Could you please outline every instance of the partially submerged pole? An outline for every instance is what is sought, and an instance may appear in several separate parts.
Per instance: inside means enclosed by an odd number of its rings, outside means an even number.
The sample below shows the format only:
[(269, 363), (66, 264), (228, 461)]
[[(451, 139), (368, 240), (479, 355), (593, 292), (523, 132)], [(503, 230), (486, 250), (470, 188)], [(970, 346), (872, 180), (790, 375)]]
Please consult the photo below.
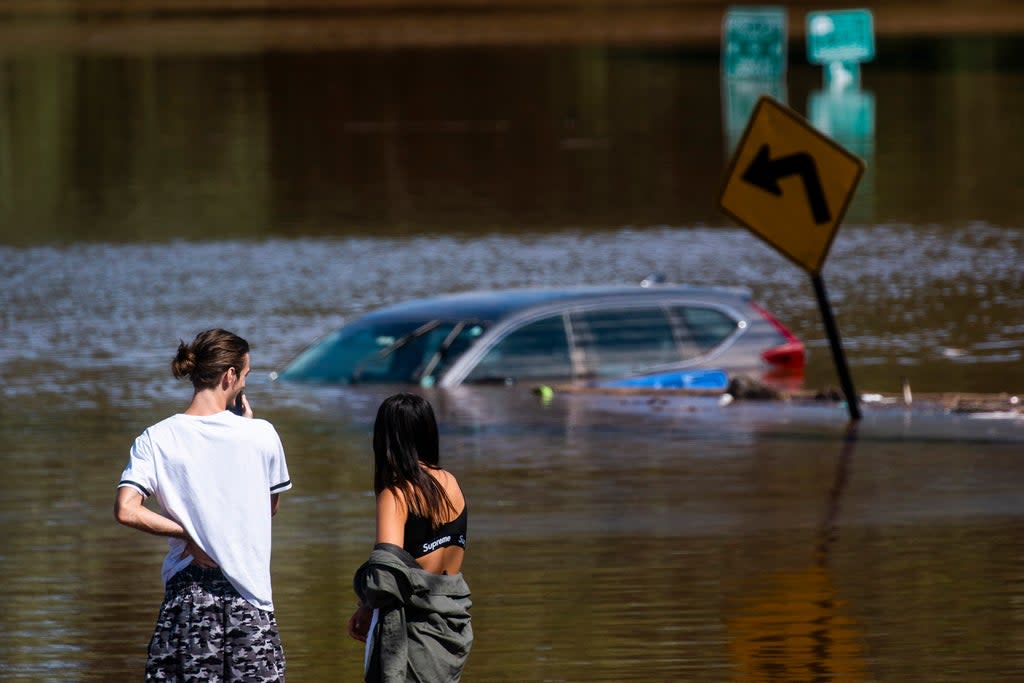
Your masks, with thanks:
[(830, 344), (834, 361), (848, 408), (851, 420), (858, 421), (862, 418), (858, 399), (846, 361), (838, 329), (834, 319), (823, 281), (819, 273), (813, 273), (811, 277), (817, 299)]

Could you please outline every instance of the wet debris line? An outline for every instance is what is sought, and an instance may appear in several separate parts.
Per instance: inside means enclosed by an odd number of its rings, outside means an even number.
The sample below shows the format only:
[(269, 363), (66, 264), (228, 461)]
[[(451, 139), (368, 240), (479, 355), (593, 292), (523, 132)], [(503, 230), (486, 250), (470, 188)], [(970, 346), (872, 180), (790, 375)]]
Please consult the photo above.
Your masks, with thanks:
[[(533, 388), (533, 392), (548, 401), (556, 394), (597, 395), (612, 396), (680, 396), (725, 398), (718, 403), (724, 406), (736, 401), (832, 402), (837, 404), (845, 400), (842, 392), (837, 388), (828, 386), (818, 390), (806, 390), (786, 391), (745, 376), (730, 378), (728, 387), (724, 392), (713, 389), (702, 389), (594, 386), (584, 384), (544, 385)], [(860, 393), (861, 402), (868, 405), (910, 406), (914, 404), (921, 406), (938, 407), (950, 413), (1001, 413), (1024, 415), (1024, 409), (1019, 396), (1007, 393), (985, 394), (981, 393), (948, 392), (912, 394), (905, 382), (900, 393)]]

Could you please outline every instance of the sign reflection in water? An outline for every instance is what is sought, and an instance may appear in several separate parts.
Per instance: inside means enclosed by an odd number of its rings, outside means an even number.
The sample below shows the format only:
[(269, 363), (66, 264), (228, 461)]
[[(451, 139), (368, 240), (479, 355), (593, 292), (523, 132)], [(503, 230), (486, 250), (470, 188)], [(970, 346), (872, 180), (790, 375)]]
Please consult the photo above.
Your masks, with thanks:
[(826, 510), (813, 554), (814, 562), (802, 568), (796, 561), (793, 568), (747, 581), (740, 587), (741, 592), (733, 598), (729, 618), (730, 648), (738, 674), (735, 680), (756, 683), (784, 680), (795, 683), (823, 681), (846, 682), (869, 680), (863, 629), (847, 602), (838, 593), (831, 565), (832, 547), (839, 542), (839, 514), (852, 460), (856, 449), (856, 434), (849, 433), (836, 462), (836, 477), (828, 496)]

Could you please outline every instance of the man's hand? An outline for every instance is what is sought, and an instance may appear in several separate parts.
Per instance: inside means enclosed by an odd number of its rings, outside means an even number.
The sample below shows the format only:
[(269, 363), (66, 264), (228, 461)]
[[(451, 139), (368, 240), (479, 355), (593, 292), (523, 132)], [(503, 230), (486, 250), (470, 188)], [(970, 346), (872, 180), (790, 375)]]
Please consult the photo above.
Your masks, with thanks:
[(252, 419), (254, 415), (252, 408), (248, 400), (248, 398), (243, 392), (240, 397), (242, 405), (244, 408), (243, 416)]
[(180, 557), (191, 556), (193, 564), (206, 569), (218, 567), (215, 561), (190, 538), (186, 540), (186, 545)]

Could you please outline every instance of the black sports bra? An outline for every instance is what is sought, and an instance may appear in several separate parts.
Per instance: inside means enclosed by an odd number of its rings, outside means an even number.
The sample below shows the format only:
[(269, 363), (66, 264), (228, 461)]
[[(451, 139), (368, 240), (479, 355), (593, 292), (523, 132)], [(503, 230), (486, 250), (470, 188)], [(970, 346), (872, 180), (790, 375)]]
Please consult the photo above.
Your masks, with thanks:
[(454, 519), (434, 529), (429, 518), (410, 515), (407, 519), (404, 529), (404, 549), (415, 558), (421, 557), (437, 549), (450, 546), (466, 547), (466, 539), (468, 527), (468, 505), (464, 505), (462, 512)]

